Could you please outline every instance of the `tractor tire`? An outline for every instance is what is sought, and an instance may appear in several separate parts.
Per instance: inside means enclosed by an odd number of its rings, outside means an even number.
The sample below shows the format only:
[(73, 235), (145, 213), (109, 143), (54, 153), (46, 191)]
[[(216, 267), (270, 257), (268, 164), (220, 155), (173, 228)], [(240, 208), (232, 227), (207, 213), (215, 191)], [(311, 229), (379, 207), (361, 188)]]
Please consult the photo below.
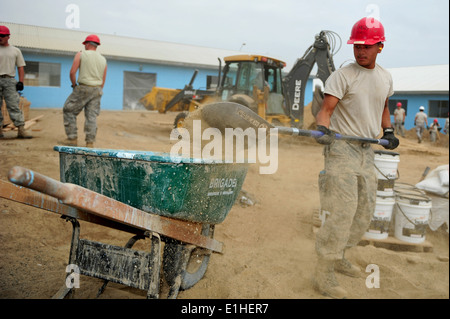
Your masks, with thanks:
[[(180, 242), (175, 240), (170, 240), (164, 244), (163, 259), (163, 271), (165, 279), (169, 286), (172, 286), (176, 284), (177, 277), (180, 271), (180, 268), (183, 261), (184, 254), (189, 253), (189, 249), (186, 244)], [(189, 259), (185, 270), (181, 272), (181, 281), (180, 290), (186, 290), (194, 286), (197, 282), (201, 280), (206, 272), (210, 258), (210, 254), (201, 253), (202, 250), (198, 248), (194, 248), (190, 253)], [(204, 224), (202, 231), (203, 235), (213, 238), (214, 229), (214, 225)]]
[(183, 124), (185, 120), (188, 115), (188, 112), (180, 112), (176, 117), (174, 121), (174, 128), (178, 128), (183, 127)]

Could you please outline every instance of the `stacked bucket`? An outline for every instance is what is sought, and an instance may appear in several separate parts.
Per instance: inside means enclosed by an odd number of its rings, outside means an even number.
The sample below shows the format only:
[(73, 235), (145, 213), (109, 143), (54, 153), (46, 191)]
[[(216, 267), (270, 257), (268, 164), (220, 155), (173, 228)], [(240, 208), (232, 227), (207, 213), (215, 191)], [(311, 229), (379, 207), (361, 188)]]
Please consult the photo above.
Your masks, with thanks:
[(428, 223), (429, 214), (431, 209), (431, 199), (422, 192), (413, 186), (394, 182), (399, 178), (398, 172), (399, 154), (394, 152), (376, 150), (374, 162), (377, 173), (378, 180), (376, 206), (372, 218), (371, 222), (364, 236), (369, 239), (386, 239), (389, 235), (389, 228), (393, 216), (395, 220), (395, 237), (400, 240), (411, 243), (420, 243), (425, 241), (425, 233)]
[(399, 154), (394, 152), (382, 151), (376, 150), (375, 155), (374, 162), (378, 180), (376, 204), (375, 210), (373, 214), (371, 222), (365, 234), (365, 237), (371, 239), (386, 239), (389, 234), (389, 228), (392, 218), (395, 201), (395, 195), (394, 191), (395, 181), (398, 177), (398, 172)]
[(425, 192), (418, 189), (413, 186), (409, 188), (405, 187), (401, 187), (400, 186), (395, 188), (396, 199), (395, 214), (395, 237), (403, 241), (411, 243), (421, 243), (425, 241), (426, 231), (430, 216), (432, 205), (432, 201), (430, 197), (426, 196)]

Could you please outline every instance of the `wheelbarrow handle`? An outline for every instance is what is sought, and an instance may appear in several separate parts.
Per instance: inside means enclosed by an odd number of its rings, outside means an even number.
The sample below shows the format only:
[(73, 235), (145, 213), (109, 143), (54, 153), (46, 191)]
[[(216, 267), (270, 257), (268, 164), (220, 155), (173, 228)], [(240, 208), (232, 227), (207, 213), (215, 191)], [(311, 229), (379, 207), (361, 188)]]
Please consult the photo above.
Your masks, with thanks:
[(143, 211), (120, 202), (111, 198), (75, 184), (64, 183), (22, 167), (16, 166), (11, 168), (8, 174), (8, 178), (12, 183), (32, 189), (54, 197), (62, 201), (62, 203), (81, 210), (127, 225), (143, 230), (148, 230), (184, 242), (191, 244), (217, 252), (222, 252), (223, 244), (212, 238), (201, 235), (202, 224), (175, 219)]
[(63, 201), (63, 202), (70, 201), (71, 188), (69, 184), (65, 184), (55, 180), (51, 178), (40, 174), (28, 169), (17, 166), (11, 168), (8, 174), (8, 178), (12, 183), (30, 188), (59, 199)]

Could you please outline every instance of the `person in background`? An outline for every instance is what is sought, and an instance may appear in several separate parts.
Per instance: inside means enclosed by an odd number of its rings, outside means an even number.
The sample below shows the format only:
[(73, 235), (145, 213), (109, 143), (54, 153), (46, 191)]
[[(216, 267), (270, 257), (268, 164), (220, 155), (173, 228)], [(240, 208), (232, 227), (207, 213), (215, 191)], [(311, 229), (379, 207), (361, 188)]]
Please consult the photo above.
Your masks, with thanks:
[[(14, 46), (9, 44), (10, 35), (10, 31), (8, 27), (0, 25), (0, 107), (3, 100), (4, 99), (9, 116), (14, 124), (18, 129), (17, 138), (32, 138), (31, 134), (25, 129), (25, 122), (23, 112), (19, 109), (20, 96), (18, 92), (24, 90), (24, 85), (23, 85), (25, 74), (24, 67), (26, 66), (21, 50)], [(3, 138), (2, 126), (3, 128), (3, 116), (0, 111), (0, 138)], [(16, 73), (16, 66), (18, 73), (18, 81), (15, 79)]]
[[(96, 50), (100, 44), (100, 40), (98, 36), (94, 35), (88, 35), (83, 43), (85, 50), (78, 52), (75, 56), (70, 72), (70, 78), (72, 85), (73, 91), (67, 99), (63, 108), (63, 113), (65, 132), (68, 138), (63, 141), (58, 141), (59, 144), (70, 146), (77, 146), (77, 116), (84, 108), (85, 116), (85, 124), (84, 129), (85, 135), (86, 147), (94, 147), (97, 131), (97, 118), (100, 113), (100, 103), (106, 78), (107, 66), (107, 60)], [(77, 71), (79, 71), (77, 84), (76, 75)]]
[(420, 106), (419, 108), (419, 112), (418, 113), (417, 112), (415, 117), (414, 124), (416, 128), (416, 134), (418, 138), (418, 143), (422, 143), (423, 133), (427, 127), (428, 128), (427, 116), (424, 111), (425, 110), (424, 106)]
[(441, 129), (441, 128), (438, 122), (438, 119), (434, 119), (433, 123), (431, 124), (429, 128), (430, 136), (430, 141), (431, 143), (435, 143), (438, 138), (438, 133)]
[(406, 114), (406, 112), (404, 108), (402, 108), (402, 103), (398, 102), (396, 106), (397, 106), (396, 110), (394, 112), (394, 126), (396, 134), (405, 137), (404, 130), (404, 125)]
[(449, 114), (448, 112), (447, 117), (445, 121), (444, 129), (446, 141), (447, 141), (446, 146), (449, 147)]
[(447, 134), (448, 136), (449, 132), (449, 112), (445, 122), (444, 129), (445, 134)]
[(361, 19), (354, 24), (348, 44), (353, 44), (353, 50), (356, 61), (333, 72), (325, 83), (324, 97), (321, 108), (316, 117), (317, 129), (324, 134), (316, 138), (317, 142), (324, 145), (325, 169), (319, 174), (320, 208), (330, 213), (316, 235), (316, 252), (318, 258), (313, 281), (314, 288), (322, 294), (334, 298), (346, 298), (349, 294), (340, 285), (335, 276), (335, 271), (354, 277), (361, 277), (361, 270), (344, 257), (345, 251), (358, 244), (369, 226), (376, 201), (377, 179), (374, 163), (374, 151), (368, 143), (354, 143), (336, 139), (336, 133), (345, 135), (369, 138), (377, 138), (382, 128), (383, 132), (382, 138), (388, 141), (387, 149), (395, 149), (399, 144), (391, 124), (388, 103), (389, 97), (393, 95), (393, 81), (390, 73), (375, 62), (384, 47), (385, 36), (383, 24), (372, 17)]

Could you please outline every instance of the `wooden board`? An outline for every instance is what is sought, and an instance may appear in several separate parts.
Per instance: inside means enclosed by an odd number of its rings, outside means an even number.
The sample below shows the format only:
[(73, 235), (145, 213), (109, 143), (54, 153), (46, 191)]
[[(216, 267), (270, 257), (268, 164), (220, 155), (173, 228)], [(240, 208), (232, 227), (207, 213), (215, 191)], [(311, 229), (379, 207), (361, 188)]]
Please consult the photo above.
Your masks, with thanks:
[(393, 245), (403, 247), (401, 248), (408, 249), (417, 250), (417, 249), (421, 250), (425, 252), (432, 252), (433, 250), (433, 246), (429, 241), (425, 240), (424, 242), (420, 243), (412, 243), (400, 240), (398, 238), (390, 236), (385, 239), (374, 239), (363, 236), (363, 237), (360, 243), (361, 244), (367, 243), (374, 246), (383, 246), (388, 247)]
[[(43, 116), (44, 115), (40, 115), (40, 116), (34, 118), (30, 120), (25, 121), (25, 126), (24, 124), (25, 129), (29, 129), (29, 128), (37, 123)], [(17, 127), (16, 128), (12, 122), (2, 129), (3, 131), (4, 132), (18, 130)]]

